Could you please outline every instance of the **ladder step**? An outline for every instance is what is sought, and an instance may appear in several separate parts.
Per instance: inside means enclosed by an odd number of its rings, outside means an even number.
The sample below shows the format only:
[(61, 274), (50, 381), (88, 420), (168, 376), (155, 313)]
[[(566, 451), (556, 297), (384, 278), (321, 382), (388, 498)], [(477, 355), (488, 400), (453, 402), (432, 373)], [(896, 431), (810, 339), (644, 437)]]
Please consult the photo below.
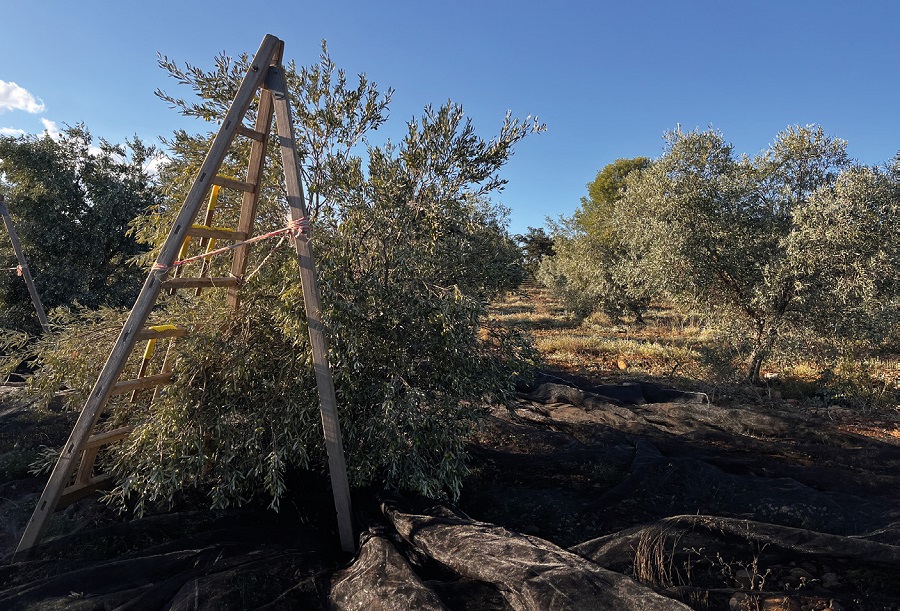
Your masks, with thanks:
[(253, 193), (256, 189), (256, 185), (246, 182), (240, 181), (223, 176), (217, 175), (211, 179), (211, 184), (226, 188)]
[(94, 435), (88, 438), (84, 447), (84, 450), (95, 448), (114, 443), (123, 439), (129, 435), (133, 429), (133, 427), (122, 427), (117, 429)]
[(104, 474), (92, 478), (86, 482), (77, 483), (64, 489), (57, 505), (57, 510), (66, 507), (98, 490), (111, 488), (114, 482), (111, 475)]
[(180, 289), (183, 288), (226, 288), (239, 287), (241, 283), (240, 279), (233, 277), (198, 277), (196, 278), (182, 277), (168, 279), (160, 285), (164, 288)]
[(137, 390), (141, 390), (163, 385), (169, 383), (172, 377), (172, 373), (168, 372), (130, 380), (119, 381), (114, 385), (111, 393), (112, 395), (125, 394)]
[(152, 339), (173, 338), (182, 337), (188, 333), (188, 329), (181, 327), (177, 327), (173, 325), (166, 325), (164, 329), (152, 328), (145, 328), (139, 331), (136, 335), (136, 341), (140, 341)]
[(243, 124), (239, 124), (235, 130), (237, 134), (244, 136), (257, 141), (262, 142), (267, 135), (263, 133), (245, 126)]
[(186, 233), (187, 236), (205, 238), (210, 238), (228, 240), (245, 240), (248, 233), (228, 228), (219, 228), (202, 225), (193, 225)]

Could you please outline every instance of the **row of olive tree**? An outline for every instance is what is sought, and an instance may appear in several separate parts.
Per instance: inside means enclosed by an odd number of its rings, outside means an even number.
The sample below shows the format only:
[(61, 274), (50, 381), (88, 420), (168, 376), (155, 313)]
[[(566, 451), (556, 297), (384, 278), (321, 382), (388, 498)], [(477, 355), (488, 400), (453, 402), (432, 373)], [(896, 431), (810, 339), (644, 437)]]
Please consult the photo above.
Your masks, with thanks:
[[(506, 117), (494, 139), (480, 138), (459, 106), (449, 103), (410, 122), (401, 142), (375, 146), (365, 140), (386, 120), (391, 91), (382, 93), (362, 75), (353, 87), (324, 50), (320, 62), (307, 68), (287, 67), (318, 270), (350, 477), (354, 485), (378, 484), (414, 490), (430, 496), (457, 496), (465, 471), (465, 437), (484, 412), (486, 399), (504, 399), (533, 358), (529, 343), (484, 319), (488, 301), (519, 282), (518, 251), (507, 233), (505, 211), (488, 198), (505, 184), (498, 173), (521, 139), (544, 128), (534, 120)], [(179, 490), (192, 487), (205, 491), (216, 507), (239, 503), (261, 493), (276, 507), (284, 493), (285, 472), (298, 467), (323, 468), (324, 452), (314, 376), (296, 259), (289, 249), (266, 246), (252, 250), (253, 278), (243, 287), (240, 311), (228, 312), (219, 293), (169, 296), (154, 318), (161, 322), (180, 322), (193, 330), (172, 347), (178, 363), (174, 385), (144, 410), (123, 402), (113, 405), (109, 425), (131, 424), (135, 431), (118, 449), (111, 465), (121, 480), (114, 497), (170, 501)], [(173, 160), (161, 170), (161, 181), (170, 188), (164, 201), (134, 222), (135, 234), (151, 249), (141, 260), (146, 266), (155, 256), (211, 142), (212, 134), (193, 135), (179, 130), (167, 143)], [(61, 383), (88, 390), (93, 371), (77, 369), (67, 357), (74, 350), (97, 370), (109, 344), (82, 345), (86, 334), (100, 331), (120, 314), (105, 312), (71, 322), (57, 336), (46, 341), (34, 387), (48, 392)], [(219, 123), (250, 63), (246, 55), (235, 60), (222, 56), (211, 72), (161, 59), (161, 66), (199, 97), (194, 103), (159, 92), (184, 114)], [(286, 205), (279, 162), (268, 164), (256, 227), (262, 231), (284, 226)], [(239, 203), (224, 199), (217, 210), (216, 226), (233, 224)], [(246, 150), (237, 147), (221, 172), (239, 176), (246, 164)], [(213, 259), (211, 275), (227, 275), (226, 262)]]
[[(651, 163), (635, 160), (596, 224), (588, 204), (557, 230), (569, 248), (557, 246), (558, 256), (545, 262), (543, 274), (547, 281), (612, 311), (624, 311), (618, 300), (622, 294), (643, 297), (632, 311), (636, 316), (653, 295), (667, 295), (695, 310), (702, 310), (738, 353), (744, 355), (747, 380), (758, 381), (762, 364), (775, 351), (814, 343), (835, 352), (877, 347), (890, 340), (900, 321), (900, 158), (884, 169), (855, 166), (847, 156), (845, 142), (827, 135), (820, 127), (791, 127), (778, 135), (771, 147), (755, 157), (739, 156), (716, 130), (667, 133), (665, 154)], [(613, 281), (593, 282), (589, 274), (609, 276)]]

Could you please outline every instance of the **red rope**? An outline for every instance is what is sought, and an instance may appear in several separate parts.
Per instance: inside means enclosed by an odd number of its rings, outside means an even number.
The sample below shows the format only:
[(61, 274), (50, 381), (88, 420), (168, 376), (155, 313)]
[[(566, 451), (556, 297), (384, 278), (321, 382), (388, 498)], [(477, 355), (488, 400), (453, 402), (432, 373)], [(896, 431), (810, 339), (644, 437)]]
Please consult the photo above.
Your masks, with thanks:
[(157, 262), (152, 267), (153, 270), (166, 270), (184, 265), (195, 261), (213, 257), (242, 246), (247, 245), (267, 239), (286, 233), (290, 233), (291, 239), (297, 238), (302, 233), (309, 231), (310, 227), (309, 221), (307, 217), (302, 217), (292, 221), (287, 226), (280, 229), (256, 236), (250, 239), (232, 244), (215, 250), (181, 260), (174, 261), (171, 265), (166, 266)]

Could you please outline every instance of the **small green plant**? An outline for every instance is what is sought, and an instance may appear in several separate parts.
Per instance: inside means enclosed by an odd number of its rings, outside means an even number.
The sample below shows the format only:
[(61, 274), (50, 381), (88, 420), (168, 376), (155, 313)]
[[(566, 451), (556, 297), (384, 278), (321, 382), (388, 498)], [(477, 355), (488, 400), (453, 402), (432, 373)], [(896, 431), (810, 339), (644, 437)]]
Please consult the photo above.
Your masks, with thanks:
[(60, 452), (58, 448), (51, 448), (42, 444), (37, 450), (37, 456), (34, 460), (30, 462), (28, 472), (36, 477), (44, 474), (49, 474), (55, 465), (59, 458)]
[(18, 368), (22, 361), (22, 354), (31, 337), (27, 333), (6, 329), (0, 328), (0, 381), (6, 381), (13, 372)]

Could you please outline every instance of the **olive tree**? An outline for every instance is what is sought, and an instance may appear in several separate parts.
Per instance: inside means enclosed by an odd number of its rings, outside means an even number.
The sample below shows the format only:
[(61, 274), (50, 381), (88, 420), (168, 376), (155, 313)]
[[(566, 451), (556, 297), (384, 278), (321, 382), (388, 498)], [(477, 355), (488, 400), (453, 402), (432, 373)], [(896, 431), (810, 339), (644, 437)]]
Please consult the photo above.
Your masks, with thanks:
[[(64, 129), (58, 139), (42, 136), (0, 137), (0, 189), (4, 194), (44, 306), (50, 308), (78, 303), (88, 307), (104, 305), (122, 306), (134, 300), (140, 287), (141, 270), (129, 264), (129, 260), (145, 250), (127, 231), (131, 219), (161, 201), (155, 178), (146, 170), (157, 151), (136, 138), (124, 145), (116, 145), (101, 139), (95, 148), (89, 131), (81, 125)], [(9, 274), (0, 276), (0, 326), (25, 331), (35, 330), (31, 301), (20, 278)], [(9, 242), (4, 235), (0, 240), (0, 262), (16, 261)]]
[[(465, 437), (484, 413), (486, 401), (503, 399), (512, 392), (514, 379), (527, 371), (534, 354), (527, 341), (485, 320), (487, 301), (514, 284), (518, 252), (506, 231), (505, 211), (489, 199), (506, 183), (499, 172), (520, 139), (543, 128), (533, 120), (519, 121), (507, 115), (493, 139), (481, 139), (459, 105), (448, 103), (410, 122), (402, 141), (376, 146), (366, 140), (385, 120), (391, 92), (382, 93), (362, 75), (353, 87), (323, 49), (321, 60), (311, 67), (287, 66), (318, 269), (349, 474), (354, 485), (374, 484), (413, 490), (431, 496), (457, 496), (465, 472)], [(136, 495), (139, 501), (170, 500), (180, 489), (194, 487), (206, 492), (214, 506), (238, 504), (257, 495), (277, 506), (284, 492), (284, 475), (291, 468), (324, 468), (324, 454), (307, 329), (295, 257), (288, 250), (269, 243), (253, 250), (239, 311), (232, 314), (213, 291), (168, 297), (153, 318), (161, 322), (179, 321), (193, 332), (172, 347), (178, 362), (173, 386), (145, 409), (137, 411), (123, 401), (111, 407), (110, 426), (126, 422), (136, 427), (111, 460), (121, 483), (112, 495), (122, 501)], [(135, 234), (152, 248), (158, 248), (213, 136), (179, 132), (168, 140), (172, 159), (160, 175), (170, 191), (165, 202), (134, 222)], [(193, 103), (159, 92), (186, 115), (219, 122), (249, 63), (244, 55), (234, 60), (220, 56), (211, 72), (161, 59), (161, 66), (200, 97)], [(284, 226), (286, 205), (278, 163), (267, 169), (257, 226), (260, 231)], [(58, 373), (34, 383), (50, 388), (67, 374), (58, 356), (75, 347), (75, 329), (43, 354), (44, 370)], [(244, 161), (238, 148), (222, 170), (237, 176)], [(224, 200), (215, 224), (234, 221), (235, 207)], [(211, 274), (227, 273), (224, 261), (213, 260)]]
[(564, 217), (550, 224), (555, 246), (555, 256), (544, 259), (537, 275), (541, 282), (560, 296), (568, 307), (583, 315), (599, 310), (616, 319), (630, 314), (640, 323), (644, 312), (656, 291), (652, 284), (645, 282), (635, 255), (620, 235), (615, 220), (618, 203), (627, 188), (625, 178), (632, 173), (638, 173), (648, 166), (650, 159), (639, 157), (632, 159), (619, 159), (599, 171), (594, 181), (587, 185), (589, 195), (582, 198), (580, 207), (571, 218)]
[[(896, 278), (896, 233), (887, 228), (892, 219), (889, 177), (883, 173), (851, 169), (844, 141), (826, 135), (821, 127), (791, 127), (777, 136), (770, 148), (754, 158), (736, 156), (721, 134), (712, 130), (668, 133), (665, 154), (640, 174), (626, 179), (628, 187), (618, 208), (617, 221), (628, 247), (639, 253), (646, 275), (678, 298), (704, 310), (746, 358), (746, 379), (758, 381), (763, 362), (789, 339), (839, 330), (857, 338), (884, 308), (896, 312), (896, 292), (893, 282), (877, 281), (877, 277), (891, 269)], [(855, 311), (860, 317), (851, 324), (848, 317)]]
[(839, 351), (853, 350), (857, 345), (879, 346), (896, 334), (900, 320), (900, 186), (900, 176), (893, 167), (885, 169), (857, 167), (840, 174), (832, 189), (818, 190), (796, 214), (796, 225), (788, 239), (788, 256), (794, 263), (797, 282), (798, 311), (803, 313), (803, 325), (817, 337), (825, 339)]

